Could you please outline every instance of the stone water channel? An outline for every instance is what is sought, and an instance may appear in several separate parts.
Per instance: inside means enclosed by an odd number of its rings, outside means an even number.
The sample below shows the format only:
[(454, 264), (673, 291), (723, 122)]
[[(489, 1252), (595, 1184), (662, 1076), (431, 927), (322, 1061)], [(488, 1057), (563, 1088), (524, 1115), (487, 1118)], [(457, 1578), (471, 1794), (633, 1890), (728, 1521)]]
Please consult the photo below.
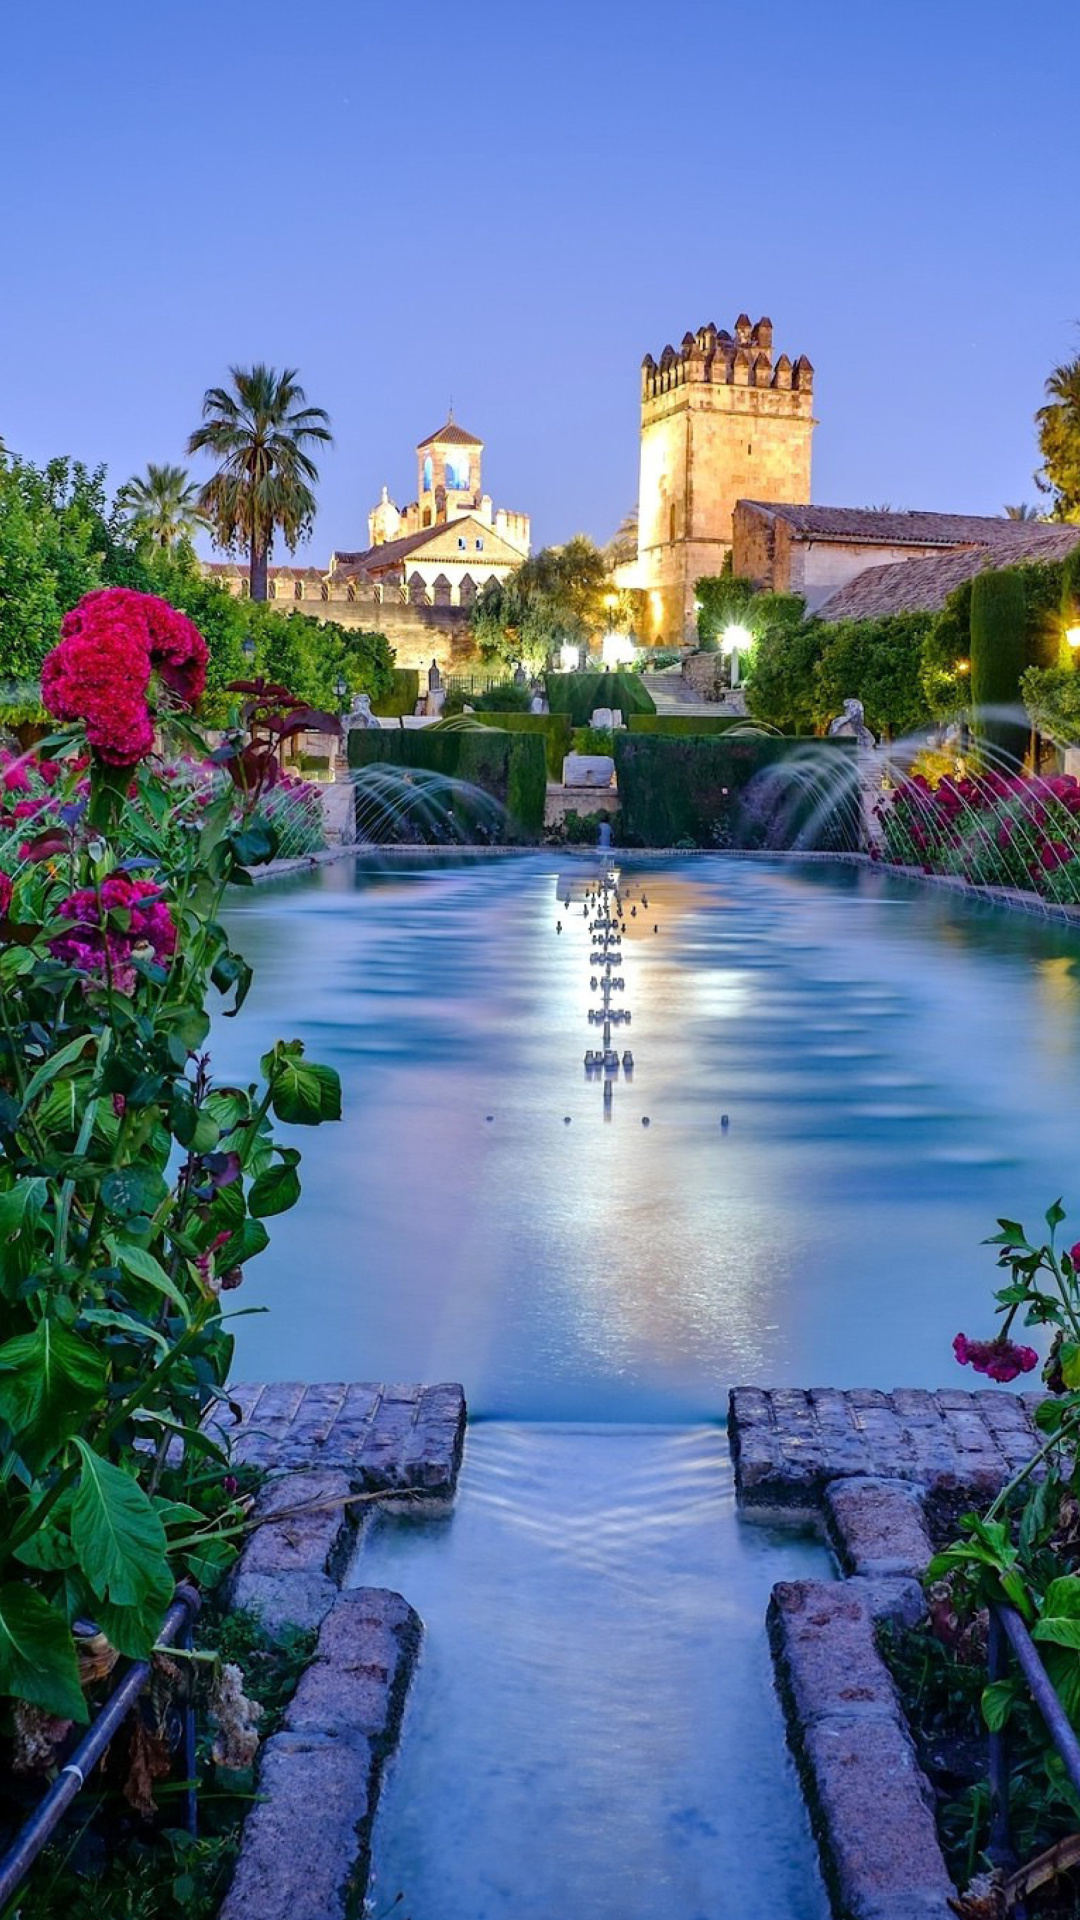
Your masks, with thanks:
[[(300, 1214), (284, 1220), (256, 1284), (272, 1315), (242, 1324), (241, 1375), (462, 1379), (473, 1415), (456, 1507), (450, 1517), (388, 1516), (368, 1528), (345, 1581), (400, 1591), (426, 1622), (425, 1642), (374, 1840), (373, 1913), (392, 1906), (416, 1920), (506, 1920), (568, 1912), (713, 1920), (726, 1913), (794, 1920), (825, 1913), (815, 1854), (784, 1740), (762, 1623), (774, 1582), (830, 1575), (819, 1539), (738, 1520), (723, 1416), (729, 1384), (948, 1385), (952, 1333), (984, 1323), (991, 1274), (978, 1243), (999, 1210), (1023, 1218), (1068, 1186), (1070, 1112), (1080, 1087), (1075, 936), (853, 868), (715, 860), (623, 863), (617, 913), (594, 911), (599, 868), (535, 857), (489, 864), (361, 861), (252, 897), (235, 918), (258, 979), (249, 1014), (222, 1041), (230, 1070), (278, 1031), (296, 1032), (343, 1071), (346, 1122), (310, 1145)], [(582, 1068), (603, 1026), (596, 935), (617, 933), (634, 1043), (633, 1071)]]

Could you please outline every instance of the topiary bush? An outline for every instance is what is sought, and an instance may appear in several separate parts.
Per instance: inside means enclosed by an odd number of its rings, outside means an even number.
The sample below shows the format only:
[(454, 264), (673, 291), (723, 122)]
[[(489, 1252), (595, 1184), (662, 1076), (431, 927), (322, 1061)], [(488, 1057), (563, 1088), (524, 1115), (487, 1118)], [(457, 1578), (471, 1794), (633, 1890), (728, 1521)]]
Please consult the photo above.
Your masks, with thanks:
[(725, 733), (734, 728), (745, 728), (748, 724), (744, 717), (733, 714), (702, 715), (698, 714), (652, 714), (632, 714), (627, 721), (627, 729), (633, 733), (649, 733), (671, 738), (703, 737)]
[(546, 764), (543, 738), (533, 732), (515, 732), (480, 722), (397, 730), (352, 729), (349, 734), (348, 759), (357, 780), (357, 826), (361, 837), (378, 841), (429, 844), (476, 843), (499, 844), (535, 841), (542, 831), (546, 793)]
[(554, 781), (561, 782), (563, 761), (571, 746), (572, 729), (569, 716), (565, 714), (538, 714), (514, 712), (500, 713), (486, 713), (478, 710), (472, 716), (479, 724), (511, 732), (534, 733), (543, 739), (546, 753), (547, 777)]
[(574, 673), (551, 673), (546, 676), (547, 697), (551, 711), (570, 715), (572, 726), (584, 726), (590, 724), (592, 712), (598, 708), (619, 709), (627, 720), (632, 713), (655, 713), (655, 703), (638, 675), (630, 673), (611, 673), (595, 670)]
[(974, 732), (984, 755), (993, 762), (1003, 755), (1018, 763), (1026, 750), (1027, 726), (992, 710), (1020, 706), (1020, 680), (1026, 664), (1026, 600), (1023, 583), (1014, 569), (982, 572), (972, 581), (970, 677)]
[(685, 846), (738, 848), (807, 846), (825, 850), (854, 850), (861, 843), (854, 740), (798, 741), (771, 736), (685, 739), (622, 730), (615, 737), (615, 761), (625, 844), (629, 846)]

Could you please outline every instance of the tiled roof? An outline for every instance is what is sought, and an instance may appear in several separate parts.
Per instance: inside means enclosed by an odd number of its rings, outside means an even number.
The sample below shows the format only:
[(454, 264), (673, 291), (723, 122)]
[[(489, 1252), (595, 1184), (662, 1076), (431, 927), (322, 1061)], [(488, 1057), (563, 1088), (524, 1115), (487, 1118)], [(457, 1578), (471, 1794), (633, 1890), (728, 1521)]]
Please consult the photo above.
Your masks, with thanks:
[(1011, 544), (1032, 531), (1032, 524), (1001, 517), (918, 511), (899, 511), (746, 501), (738, 502), (772, 518), (784, 521), (794, 532), (809, 539), (860, 544), (961, 546)]
[[(449, 521), (442, 521), (401, 538), (375, 546), (361, 553), (335, 554), (335, 577), (344, 573), (370, 573), (383, 571), (396, 565), (417, 550), (450, 532), (470, 527), (494, 543), (506, 544), (493, 528), (467, 514)], [(451, 554), (439, 558), (453, 559)]]
[(946, 553), (868, 568), (841, 587), (816, 609), (817, 617), (830, 622), (846, 619), (871, 619), (908, 611), (938, 611), (955, 588), (984, 570), (1022, 564), (1063, 559), (1080, 543), (1080, 526), (1051, 527), (1011, 522), (1017, 537), (994, 546), (966, 547)]
[(438, 431), (428, 436), (418, 443), (418, 449), (437, 444), (446, 444), (482, 447), (484, 443), (467, 432), (451, 419)]

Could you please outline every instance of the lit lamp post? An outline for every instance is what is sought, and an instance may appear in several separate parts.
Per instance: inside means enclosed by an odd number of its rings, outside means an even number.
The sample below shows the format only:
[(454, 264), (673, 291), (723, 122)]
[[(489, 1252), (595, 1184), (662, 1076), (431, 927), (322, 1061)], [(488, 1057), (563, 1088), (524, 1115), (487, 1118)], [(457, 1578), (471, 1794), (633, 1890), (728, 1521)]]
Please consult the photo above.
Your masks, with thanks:
[(343, 671), (339, 671), (335, 684), (335, 690), (339, 706), (339, 710), (342, 716), (345, 712), (349, 689), (348, 683)]
[(1070, 649), (1075, 650), (1080, 648), (1080, 625), (1074, 625), (1067, 628), (1065, 632), (1065, 637)]
[(740, 683), (740, 654), (749, 650), (753, 636), (746, 627), (732, 622), (723, 629), (720, 644), (721, 652), (729, 658), (731, 663), (731, 687), (736, 688)]

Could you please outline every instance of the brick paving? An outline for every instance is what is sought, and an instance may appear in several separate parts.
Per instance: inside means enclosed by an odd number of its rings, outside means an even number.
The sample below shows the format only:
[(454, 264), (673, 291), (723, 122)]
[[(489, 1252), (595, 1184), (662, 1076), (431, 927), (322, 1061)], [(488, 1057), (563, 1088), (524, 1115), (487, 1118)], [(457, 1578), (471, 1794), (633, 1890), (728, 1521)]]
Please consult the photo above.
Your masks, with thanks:
[(460, 1461), (465, 1427), (465, 1402), (462, 1387), (451, 1382), (428, 1386), (411, 1384), (280, 1382), (230, 1387), (230, 1399), (241, 1409), (242, 1419), (238, 1426), (224, 1407), (217, 1407), (206, 1424), (230, 1444), (234, 1461), (272, 1472), (330, 1470), (345, 1473), (355, 1491), (415, 1490), (434, 1496), (452, 1493)]

